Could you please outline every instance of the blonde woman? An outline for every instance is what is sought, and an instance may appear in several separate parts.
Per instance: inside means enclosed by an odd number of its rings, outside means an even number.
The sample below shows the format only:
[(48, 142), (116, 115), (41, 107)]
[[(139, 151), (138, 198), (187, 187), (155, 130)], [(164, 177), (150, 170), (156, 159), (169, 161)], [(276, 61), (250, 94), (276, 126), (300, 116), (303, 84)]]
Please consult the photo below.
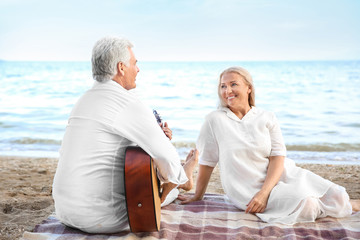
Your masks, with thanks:
[(207, 115), (196, 144), (200, 153), (199, 158), (199, 172), (194, 197), (180, 196), (179, 199), (186, 203), (202, 199), (214, 167), (219, 164), (221, 180), (225, 192), (229, 199), (240, 209), (246, 212), (255, 214), (262, 220), (266, 222), (275, 222), (287, 224), (294, 224), (298, 222), (311, 222), (318, 218), (327, 216), (340, 217), (349, 216), (352, 212), (352, 207), (345, 189), (309, 171), (296, 166), (294, 162), (286, 157), (286, 150), (279, 124), (274, 113), (255, 107), (255, 91), (252, 78), (248, 71), (240, 67), (231, 67), (222, 72), (219, 79), (218, 92), (221, 107)]

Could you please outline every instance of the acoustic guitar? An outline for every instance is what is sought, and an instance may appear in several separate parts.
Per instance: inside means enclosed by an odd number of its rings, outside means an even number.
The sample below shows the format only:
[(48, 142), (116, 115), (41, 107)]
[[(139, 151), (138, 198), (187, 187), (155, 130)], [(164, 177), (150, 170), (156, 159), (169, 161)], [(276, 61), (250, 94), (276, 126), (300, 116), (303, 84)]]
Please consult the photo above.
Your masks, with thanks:
[[(127, 147), (125, 155), (124, 175), (125, 189), (125, 193), (129, 225), (132, 232), (144, 232), (159, 231), (160, 227), (161, 208), (160, 191), (160, 182), (157, 177), (153, 159), (144, 150), (139, 147)], [(154, 114), (158, 122), (161, 123), (161, 119), (157, 112), (154, 110)]]

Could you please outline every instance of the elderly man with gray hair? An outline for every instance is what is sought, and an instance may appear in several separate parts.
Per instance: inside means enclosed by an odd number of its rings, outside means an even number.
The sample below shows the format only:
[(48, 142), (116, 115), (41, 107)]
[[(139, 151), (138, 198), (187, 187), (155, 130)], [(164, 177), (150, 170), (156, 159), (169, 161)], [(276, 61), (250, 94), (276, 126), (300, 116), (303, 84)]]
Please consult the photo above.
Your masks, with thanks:
[(177, 186), (186, 190), (192, 189), (192, 172), (198, 159), (198, 150), (191, 150), (187, 158), (187, 162), (182, 166), (176, 150), (168, 139), (172, 137), (172, 133), (166, 124), (160, 128), (151, 110), (144, 105), (130, 90), (136, 87), (136, 77), (139, 70), (135, 56), (132, 50), (133, 45), (127, 39), (115, 37), (106, 37), (96, 42), (92, 54), (92, 70), (95, 83), (78, 101), (71, 112), (61, 146), (59, 161), (53, 184), (53, 194), (57, 218), (66, 225), (91, 233), (113, 233), (129, 229), (128, 218), (126, 208), (123, 170), (125, 159), (125, 151), (127, 147), (138, 145), (152, 157), (158, 170), (158, 176), (164, 184), (161, 200), (163, 202), (170, 191)]

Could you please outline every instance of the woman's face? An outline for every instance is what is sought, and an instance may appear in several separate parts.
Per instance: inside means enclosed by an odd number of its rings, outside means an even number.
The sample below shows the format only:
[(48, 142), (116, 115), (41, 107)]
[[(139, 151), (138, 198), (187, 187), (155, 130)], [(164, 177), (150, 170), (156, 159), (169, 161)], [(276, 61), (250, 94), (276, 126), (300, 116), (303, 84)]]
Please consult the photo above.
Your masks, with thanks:
[(226, 103), (229, 108), (231, 109), (235, 109), (241, 107), (245, 107), (249, 106), (248, 98), (251, 91), (249, 87), (246, 83), (244, 78), (240, 75), (236, 73), (225, 73), (222, 77), (220, 81), (220, 89), (221, 97), (224, 103)]

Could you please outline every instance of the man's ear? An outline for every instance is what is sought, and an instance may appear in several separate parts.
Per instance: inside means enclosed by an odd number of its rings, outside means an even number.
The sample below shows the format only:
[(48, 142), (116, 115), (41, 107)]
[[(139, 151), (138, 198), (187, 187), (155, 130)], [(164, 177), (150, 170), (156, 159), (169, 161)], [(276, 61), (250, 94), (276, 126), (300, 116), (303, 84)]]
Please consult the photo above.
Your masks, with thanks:
[(124, 64), (121, 62), (120, 61), (117, 65), (118, 74), (119, 72), (121, 76), (124, 76), (125, 72), (124, 71)]

